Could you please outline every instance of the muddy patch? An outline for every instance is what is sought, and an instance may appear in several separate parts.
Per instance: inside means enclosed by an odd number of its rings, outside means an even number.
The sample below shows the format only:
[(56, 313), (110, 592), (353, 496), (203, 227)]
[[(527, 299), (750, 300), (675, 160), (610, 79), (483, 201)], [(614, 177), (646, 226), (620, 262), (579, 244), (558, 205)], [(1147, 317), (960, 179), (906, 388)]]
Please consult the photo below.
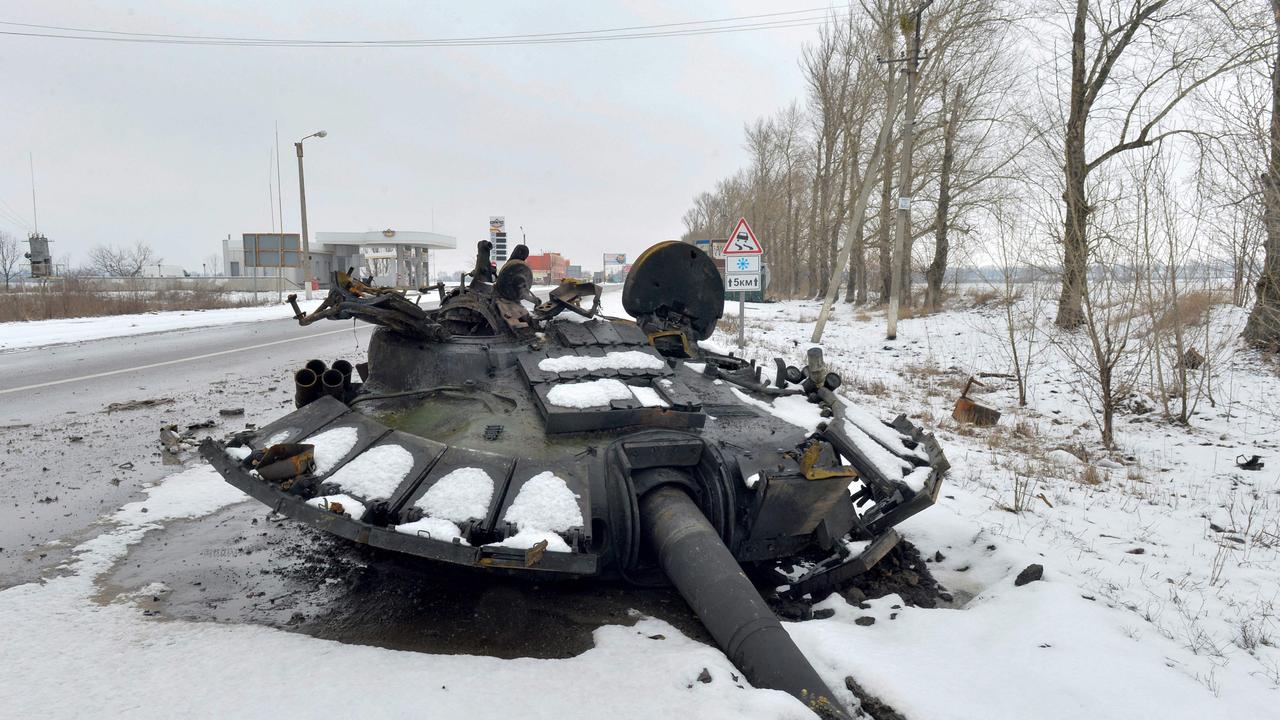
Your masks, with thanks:
[(197, 521), (177, 522), (149, 535), (103, 581), (99, 602), (130, 601), (158, 620), (173, 619), (259, 624), (341, 642), (431, 653), (547, 658), (571, 657), (593, 647), (593, 630), (609, 624), (631, 624), (639, 616), (660, 617), (697, 641), (712, 642), (680, 596), (671, 589), (634, 588), (618, 583), (584, 580), (540, 582), (440, 564), (357, 545), (289, 521), (273, 522), (260, 506), (246, 502)]

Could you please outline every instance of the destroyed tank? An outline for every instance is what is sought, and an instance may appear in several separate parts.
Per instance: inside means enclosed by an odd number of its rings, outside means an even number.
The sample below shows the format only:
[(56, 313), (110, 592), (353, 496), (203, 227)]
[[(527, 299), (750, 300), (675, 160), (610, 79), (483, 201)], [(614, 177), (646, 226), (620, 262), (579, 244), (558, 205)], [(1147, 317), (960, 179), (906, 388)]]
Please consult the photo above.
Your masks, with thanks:
[[(711, 258), (694, 246), (673, 241), (652, 246), (637, 259), (621, 293), (628, 319), (602, 316), (600, 286), (566, 279), (544, 301), (532, 295), (533, 274), (518, 252), (495, 272), (487, 240), (479, 243), (475, 268), (456, 286), (423, 287), (416, 303), (399, 290), (376, 288), (338, 271), (328, 296), (314, 312), (304, 315), (290, 297), (298, 322), (356, 319), (376, 324), (365, 363), (311, 361), (295, 373), (296, 411), (224, 442), (206, 438), (200, 452), (227, 481), (283, 515), (358, 543), (441, 562), (532, 577), (613, 577), (641, 585), (673, 584), (727, 655), (754, 686), (784, 690), (825, 716), (848, 716), (776, 619), (749, 576), (782, 598), (820, 598), (876, 564), (900, 539), (893, 526), (935, 502), (948, 463), (933, 437), (901, 415), (888, 424), (836, 395), (842, 378), (828, 369), (817, 347), (795, 365), (776, 358), (770, 367), (704, 347), (723, 312), (722, 280)], [(439, 294), (437, 309), (419, 306), (428, 294)]]

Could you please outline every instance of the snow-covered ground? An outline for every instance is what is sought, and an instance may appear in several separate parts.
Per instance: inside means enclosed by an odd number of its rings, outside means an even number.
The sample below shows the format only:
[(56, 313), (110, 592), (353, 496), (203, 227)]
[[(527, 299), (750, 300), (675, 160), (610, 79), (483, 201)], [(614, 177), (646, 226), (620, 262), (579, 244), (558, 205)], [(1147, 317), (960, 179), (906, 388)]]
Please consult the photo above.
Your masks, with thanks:
[[(6, 631), (0, 649), (0, 705), (6, 718), (75, 718), (108, 717), (308, 718), (349, 716), (459, 718), (475, 716), (478, 709), (530, 718), (580, 717), (584, 711), (617, 717), (672, 717), (683, 713), (697, 718), (807, 717), (799, 702), (778, 691), (742, 691), (728, 678), (737, 671), (718, 650), (684, 638), (669, 624), (644, 618), (631, 627), (607, 626), (595, 631), (595, 648), (570, 659), (551, 660), (432, 655), (345, 644), (257, 626), (148, 619), (130, 598), (100, 604), (96, 581), (148, 532), (161, 532), (166, 521), (203, 516), (246, 498), (205, 465), (173, 475), (150, 491), (146, 499), (127, 505), (106, 519), (104, 533), (80, 545), (64, 572), (42, 583), (23, 585), (0, 592), (0, 615)], [(704, 667), (721, 682), (695, 682)], [(137, 600), (164, 590), (154, 585), (134, 594)]]
[[(4, 351), (171, 331), (270, 320), (286, 319), (293, 314), (288, 305), (277, 302), (275, 293), (257, 293), (266, 304), (258, 306), (191, 311), (161, 311), (137, 314), (0, 323), (0, 352)], [(607, 313), (625, 315), (621, 308), (618, 284), (606, 285), (603, 307)], [(311, 301), (299, 299), (299, 307), (305, 312), (311, 312), (323, 301), (324, 293), (319, 291)], [(542, 297), (555, 286), (536, 286), (531, 290)], [(254, 293), (232, 293), (236, 298), (248, 300)], [(429, 302), (437, 296), (430, 292), (422, 301)], [(418, 292), (409, 292), (407, 298), (418, 299)]]
[[(836, 617), (788, 626), (810, 658), (855, 677), (870, 691), (911, 718), (1234, 718), (1277, 717), (1280, 677), (1276, 604), (1280, 599), (1280, 412), (1271, 400), (1280, 397), (1280, 368), (1237, 343), (1244, 311), (1216, 306), (1204, 340), (1213, 352), (1213, 404), (1203, 398), (1188, 428), (1163, 420), (1157, 410), (1119, 416), (1115, 452), (1102, 449), (1078, 371), (1059, 348), (1079, 338), (1057, 335), (1043, 317), (1025, 408), (1019, 408), (1013, 380), (986, 378), (989, 390), (976, 398), (1004, 412), (998, 428), (980, 429), (957, 424), (949, 415), (965, 379), (980, 372), (1012, 373), (1002, 310), (991, 305), (901, 321), (896, 342), (884, 340), (884, 315), (841, 306), (823, 341), (826, 358), (844, 375), (843, 395), (888, 419), (901, 410), (935, 431), (952, 464), (939, 504), (899, 527), (926, 557), (942, 554), (929, 566), (937, 580), (968, 601), (956, 609), (902, 609), (887, 623), (895, 597), (871, 602), (871, 611), (858, 611), (836, 595), (824, 602)], [(749, 307), (746, 334), (751, 356), (799, 358), (808, 347), (818, 303), (790, 302)], [(1014, 576), (1031, 563), (1043, 564), (1045, 581), (1014, 588)], [(1259, 473), (1236, 469), (1235, 458), (1257, 454), (1271, 459)], [(867, 613), (878, 619), (872, 627), (858, 627), (852, 620)], [(712, 342), (730, 349), (737, 337), (718, 334)]]
[[(1188, 428), (1134, 405), (1117, 419), (1117, 450), (1102, 449), (1077, 371), (1060, 349), (1073, 339), (1046, 330), (1032, 364), (1027, 407), (1019, 409), (1012, 381), (991, 377), (977, 399), (1005, 413), (997, 428), (972, 428), (951, 420), (951, 405), (968, 375), (1012, 370), (1003, 341), (1003, 312), (990, 305), (902, 321), (896, 342), (883, 340), (883, 316), (840, 305), (823, 343), (827, 359), (845, 378), (841, 393), (867, 411), (888, 419), (901, 410), (935, 432), (953, 465), (938, 504), (899, 527), (955, 596), (953, 608), (914, 609), (891, 595), (858, 608), (836, 594), (819, 604), (835, 615), (785, 626), (842, 700), (846, 675), (909, 718), (1276, 718), (1280, 667), (1275, 606), (1280, 599), (1280, 409), (1280, 379), (1275, 362), (1239, 347), (1234, 338), (1244, 315), (1219, 306), (1208, 331), (1215, 401), (1202, 400)], [(149, 618), (130, 598), (102, 601), (97, 581), (148, 533), (162, 533), (169, 520), (205, 515), (244, 498), (205, 467), (173, 474), (136, 502), (106, 517), (101, 534), (82, 543), (64, 571), (41, 582), (0, 591), (0, 708), (13, 717), (171, 716), (306, 717), (359, 713), (389, 716), (463, 717), (482, 707), (526, 717), (812, 717), (789, 695), (745, 687), (722, 654), (654, 618), (596, 629), (594, 648), (572, 659), (546, 660), (434, 655), (343, 644), (259, 626)], [(801, 361), (819, 307), (813, 302), (749, 305), (746, 332), (754, 357)], [(1044, 580), (1015, 588), (1013, 578), (1031, 562), (1044, 565)], [(1268, 465), (1260, 472), (1238, 470), (1234, 460), (1241, 455), (1262, 454)], [(718, 333), (712, 342), (727, 349), (734, 337)], [(705, 667), (716, 681), (695, 681)]]
[[(288, 318), (293, 313), (288, 306), (276, 303), (273, 297), (268, 305), (192, 311), (162, 311), (137, 314), (0, 323), (0, 352), (4, 351), (171, 331)], [(299, 300), (300, 307), (306, 312), (313, 310), (322, 301), (319, 296), (311, 301)]]

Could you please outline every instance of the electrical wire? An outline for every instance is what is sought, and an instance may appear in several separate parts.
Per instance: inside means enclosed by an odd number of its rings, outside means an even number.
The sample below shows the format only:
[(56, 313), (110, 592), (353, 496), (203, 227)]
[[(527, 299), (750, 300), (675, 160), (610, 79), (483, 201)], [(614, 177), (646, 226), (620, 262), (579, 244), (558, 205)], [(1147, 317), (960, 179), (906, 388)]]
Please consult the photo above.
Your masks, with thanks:
[(454, 47), (557, 44), (707, 35), (761, 30), (816, 26), (845, 16), (836, 7), (817, 8), (716, 19), (592, 30), (510, 35), (433, 38), (398, 40), (316, 40), (222, 36), (205, 36), (134, 32), (2, 21), (0, 25), (51, 32), (0, 30), (0, 35), (24, 37), (147, 44), (204, 45), (250, 47)]
[(31, 226), (20, 213), (16, 211), (0, 197), (0, 219), (4, 219), (9, 221), (27, 231), (31, 231)]

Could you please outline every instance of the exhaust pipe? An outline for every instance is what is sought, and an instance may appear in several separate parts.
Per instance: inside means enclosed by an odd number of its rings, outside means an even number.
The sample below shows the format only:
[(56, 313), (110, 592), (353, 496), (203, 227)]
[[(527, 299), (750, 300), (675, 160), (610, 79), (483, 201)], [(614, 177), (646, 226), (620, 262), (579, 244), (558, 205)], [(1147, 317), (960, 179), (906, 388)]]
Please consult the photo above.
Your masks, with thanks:
[(349, 383), (353, 369), (353, 365), (348, 361), (340, 359), (332, 362), (331, 368), (341, 373), (347, 380)]
[(311, 359), (305, 363), (304, 367), (310, 370), (315, 374), (317, 378), (321, 377), (327, 369), (325, 362), (319, 359)]
[(321, 377), (322, 393), (333, 397), (341, 401), (345, 402), (345, 387), (346, 379), (339, 370), (331, 369), (325, 371)]
[(352, 381), (353, 365), (347, 360), (340, 359), (334, 361), (330, 368), (340, 373), (343, 377), (342, 395), (339, 399), (346, 401), (352, 396)]
[(301, 408), (319, 398), (322, 393), (320, 379), (310, 367), (305, 367), (295, 372), (295, 408)]
[[(666, 575), (730, 659), (755, 687), (781, 690), (793, 695), (821, 717), (849, 720), (849, 715), (806, 659), (744, 573), (711, 524), (690, 497), (679, 485), (665, 484), (652, 489), (639, 500), (643, 535)], [(654, 468), (636, 472), (661, 474), (651, 480), (670, 483), (670, 468)]]

